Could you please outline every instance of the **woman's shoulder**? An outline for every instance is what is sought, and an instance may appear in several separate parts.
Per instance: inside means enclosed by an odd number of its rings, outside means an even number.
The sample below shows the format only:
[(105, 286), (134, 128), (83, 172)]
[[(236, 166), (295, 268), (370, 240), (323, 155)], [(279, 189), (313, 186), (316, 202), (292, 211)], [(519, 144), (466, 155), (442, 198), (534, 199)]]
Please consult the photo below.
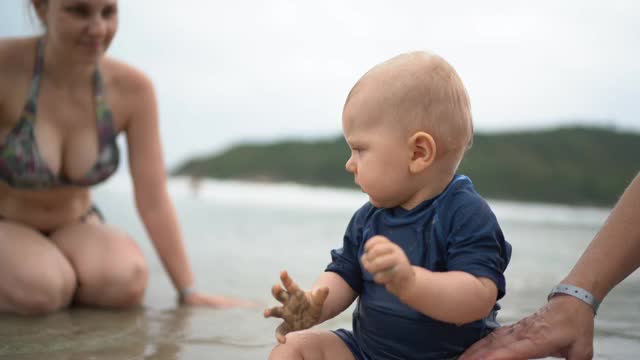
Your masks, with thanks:
[(153, 84), (149, 76), (139, 69), (120, 60), (109, 57), (104, 57), (101, 63), (101, 71), (110, 92), (115, 91), (122, 95), (138, 95), (153, 94)]
[(37, 37), (29, 37), (27, 38), (0, 38), (0, 74), (5, 75), (14, 75), (23, 73), (26, 71), (30, 73), (32, 72), (35, 59), (35, 55), (37, 43)]
[(128, 126), (130, 120), (140, 118), (148, 118), (149, 114), (157, 114), (157, 106), (154, 88), (151, 79), (142, 71), (122, 61), (108, 57), (104, 57), (101, 61), (100, 65), (100, 69), (112, 109), (118, 118), (124, 119), (125, 123), (121, 125), (123, 128)]
[(24, 97), (28, 89), (29, 80), (33, 75), (36, 54), (37, 38), (33, 37), (31, 38), (0, 38), (0, 123), (7, 121), (11, 124), (14, 124), (15, 111), (18, 106), (23, 106)]

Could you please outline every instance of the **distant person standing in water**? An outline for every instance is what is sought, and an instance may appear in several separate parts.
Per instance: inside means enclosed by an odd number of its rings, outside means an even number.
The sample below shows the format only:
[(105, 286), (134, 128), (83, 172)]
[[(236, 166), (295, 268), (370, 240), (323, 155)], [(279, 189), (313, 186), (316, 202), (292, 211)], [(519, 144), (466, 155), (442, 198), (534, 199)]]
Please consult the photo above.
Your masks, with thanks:
[(193, 195), (197, 197), (199, 193), (201, 188), (202, 182), (202, 178), (199, 176), (194, 175), (189, 177), (189, 186)]
[(175, 213), (166, 188), (166, 176), (159, 133), (157, 105), (151, 81), (141, 72), (123, 63), (104, 56), (118, 28), (118, 0), (31, 0), (28, 5), (32, 6), (45, 29), (44, 35), (28, 38), (0, 39), (0, 312), (27, 314), (48, 313), (65, 307), (73, 303), (110, 307), (127, 307), (141, 303), (147, 285), (148, 269), (142, 253), (132, 238), (120, 229), (106, 223), (90, 195), (90, 187), (104, 181), (116, 171), (120, 159), (116, 140), (117, 134), (124, 133), (128, 142), (130, 168), (138, 212), (182, 303), (195, 305), (232, 306), (243, 302), (219, 296), (210, 296), (194, 290), (194, 278), (187, 258)]

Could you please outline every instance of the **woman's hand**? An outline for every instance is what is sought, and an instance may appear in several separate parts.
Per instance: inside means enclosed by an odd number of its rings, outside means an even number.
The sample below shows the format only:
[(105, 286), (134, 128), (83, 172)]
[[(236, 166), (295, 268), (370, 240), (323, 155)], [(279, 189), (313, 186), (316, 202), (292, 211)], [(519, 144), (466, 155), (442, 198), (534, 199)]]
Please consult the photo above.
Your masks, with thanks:
[(591, 359), (593, 355), (594, 314), (591, 307), (578, 299), (571, 296), (554, 296), (548, 303), (535, 313), (511, 325), (498, 328), (468, 349), (460, 359), (465, 360), (490, 359), (494, 360), (507, 359), (511, 360), (543, 358), (549, 356), (560, 357), (572, 360), (580, 360)]
[(239, 307), (254, 307), (254, 304), (246, 300), (214, 295), (210, 295), (198, 292), (191, 292), (181, 298), (181, 303), (185, 305), (206, 306), (218, 308)]
[(278, 283), (272, 287), (272, 295), (277, 300), (284, 305), (269, 308), (264, 311), (264, 316), (282, 318), (284, 321), (276, 328), (276, 339), (281, 343), (286, 343), (286, 334), (290, 332), (307, 329), (317, 324), (321, 316), (324, 303), (327, 298), (329, 291), (329, 287), (323, 287), (310, 292), (306, 292), (300, 289), (296, 283), (289, 276), (285, 270), (280, 275), (284, 290)]

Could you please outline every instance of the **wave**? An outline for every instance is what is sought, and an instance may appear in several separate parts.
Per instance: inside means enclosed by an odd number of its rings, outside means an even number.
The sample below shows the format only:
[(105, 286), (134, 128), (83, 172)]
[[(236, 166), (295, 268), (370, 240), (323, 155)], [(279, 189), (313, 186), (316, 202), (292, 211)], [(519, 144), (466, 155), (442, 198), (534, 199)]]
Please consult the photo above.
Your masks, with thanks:
[[(218, 205), (241, 206), (281, 209), (304, 210), (326, 212), (343, 212), (352, 213), (368, 200), (367, 195), (357, 190), (302, 185), (294, 183), (265, 183), (231, 180), (202, 179), (194, 182), (188, 177), (171, 177), (168, 182), (169, 192), (174, 200), (189, 199)], [(489, 203), (499, 220), (503, 221), (523, 223), (591, 226), (595, 227), (603, 224), (610, 209), (538, 203), (531, 203), (488, 199)], [(127, 176), (114, 176), (100, 187), (99, 191), (123, 193), (132, 193), (131, 182)]]

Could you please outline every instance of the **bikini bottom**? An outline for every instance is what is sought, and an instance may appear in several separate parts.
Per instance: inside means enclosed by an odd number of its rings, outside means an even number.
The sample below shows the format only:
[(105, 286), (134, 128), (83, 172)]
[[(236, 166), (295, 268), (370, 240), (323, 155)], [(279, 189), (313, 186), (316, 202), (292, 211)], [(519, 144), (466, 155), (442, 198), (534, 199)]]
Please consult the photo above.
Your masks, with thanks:
[[(105, 221), (103, 214), (95, 204), (92, 204), (90, 208), (83, 214), (78, 218), (79, 222), (84, 223), (86, 223), (89, 218), (93, 215), (95, 214), (103, 224)], [(45, 231), (41, 230), (37, 230), (43, 235), (48, 237), (53, 231), (54, 230), (47, 230)], [(1, 215), (0, 216), (0, 221), (5, 219), (5, 217)]]

